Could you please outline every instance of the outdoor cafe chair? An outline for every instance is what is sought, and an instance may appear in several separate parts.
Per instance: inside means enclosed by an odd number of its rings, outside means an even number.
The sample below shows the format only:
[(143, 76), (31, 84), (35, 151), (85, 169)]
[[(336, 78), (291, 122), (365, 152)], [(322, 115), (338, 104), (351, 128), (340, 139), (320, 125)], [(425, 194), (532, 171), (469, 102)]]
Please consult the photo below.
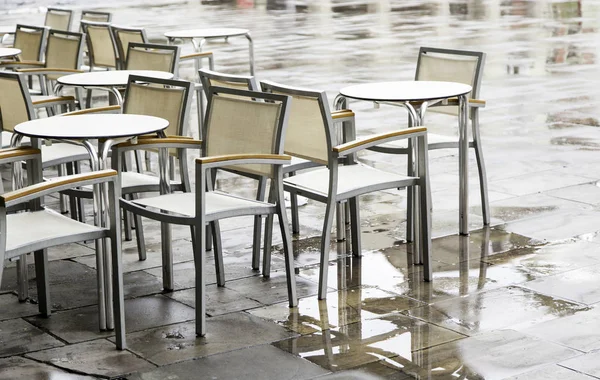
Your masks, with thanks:
[[(221, 219), (249, 215), (268, 215), (277, 214), (283, 239), (288, 291), (289, 307), (295, 307), (297, 303), (291, 241), (283, 197), (282, 177), (282, 164), (289, 161), (289, 157), (283, 154), (283, 143), (290, 99), (285, 96), (217, 87), (209, 89), (206, 122), (206, 132), (202, 157), (196, 160), (196, 193), (170, 193), (164, 190), (159, 196), (132, 200), (120, 199), (123, 208), (139, 215), (166, 223), (193, 226), (196, 235), (193, 243), (196, 272), (196, 335), (204, 336), (206, 332), (205, 315), (206, 311), (205, 288), (206, 277), (205, 268), (205, 229), (208, 223)], [(211, 173), (214, 169), (235, 166), (238, 171), (252, 173), (259, 176), (268, 176), (271, 180), (271, 189), (268, 201), (260, 201), (215, 190)], [(225, 279), (221, 249), (215, 249), (215, 263), (217, 270), (217, 284), (223, 286)], [(114, 167), (119, 167), (119, 161), (113, 161)], [(169, 240), (162, 244), (171, 244)]]
[(57, 8), (49, 7), (47, 10), (44, 25), (50, 29), (65, 31), (69, 31), (70, 30), (73, 12), (72, 10), (68, 9)]
[[(36, 26), (17, 24), (15, 29), (13, 47), (21, 50), (21, 53), (14, 59), (0, 60), (0, 69), (12, 69), (26, 65), (30, 62), (40, 62), (43, 60), (43, 56), (47, 35), (47, 29), (42, 26)], [(28, 84), (32, 87), (32, 81)]]
[[(160, 79), (133, 75), (129, 75), (122, 112), (124, 114), (135, 114), (160, 117), (169, 121), (169, 125), (164, 133), (169, 137), (192, 139), (186, 137), (188, 133), (187, 124), (193, 89), (193, 84), (185, 81)], [(159, 178), (151, 173), (141, 171), (139, 164), (136, 171), (129, 169), (121, 173), (121, 192), (124, 197), (137, 197), (140, 193), (160, 191)], [(180, 181), (175, 181), (173, 170), (170, 174), (170, 185), (174, 190), (187, 192), (191, 191), (185, 150), (179, 149), (171, 149), (169, 153), (170, 168), (174, 166), (175, 157), (179, 166)], [(146, 252), (141, 219), (137, 216), (134, 220), (139, 259), (145, 260)], [(91, 187), (68, 190), (65, 194), (76, 198), (92, 199), (93, 193)], [(74, 114), (81, 114), (104, 113), (119, 106), (93, 108), (66, 114), (64, 117)], [(131, 240), (131, 225), (127, 213), (125, 219), (125, 240)], [(140, 145), (140, 151), (151, 151), (146, 145)], [(139, 142), (151, 136), (141, 136), (136, 140)], [(71, 215), (77, 214), (72, 203), (71, 208)], [(81, 209), (77, 212), (80, 216), (85, 214)], [(172, 289), (171, 283), (166, 289)]]
[[(484, 225), (490, 225), (490, 210), (487, 186), (487, 179), (480, 132), (479, 117), (479, 109), (485, 107), (486, 102), (480, 98), (480, 91), (486, 54), (482, 52), (425, 47), (420, 47), (415, 76), (415, 80), (432, 81), (445, 81), (462, 83), (472, 85), (472, 90), (468, 97), (468, 117), (471, 121), (472, 131), (472, 139), (469, 143), (469, 147), (474, 149), (478, 170), (483, 220)], [(458, 136), (444, 135), (429, 133), (428, 138), (428, 150), (453, 148), (457, 150), (459, 145)], [(430, 106), (427, 112), (438, 112), (458, 116), (458, 100), (456, 98)], [(372, 150), (386, 153), (401, 154), (408, 154), (407, 144), (392, 143), (381, 146), (373, 147)], [(409, 154), (409, 170), (411, 166)], [(394, 103), (385, 103), (395, 105)]]
[(179, 47), (177, 46), (132, 42), (128, 44), (128, 52), (127, 57), (124, 63), (123, 68), (127, 70), (149, 70), (171, 72), (177, 79), (177, 74), (179, 59)]
[[(421, 195), (420, 214), (418, 219), (420, 223), (419, 250), (416, 254), (423, 259), (425, 280), (430, 281), (432, 276), (430, 242), (430, 221), (428, 163), (426, 128), (406, 129), (372, 135), (342, 143), (338, 139), (325, 92), (291, 87), (268, 81), (262, 82), (263, 90), (292, 97), (289, 123), (286, 135), (284, 152), (316, 162), (324, 166), (310, 171), (306, 171), (284, 179), (284, 190), (326, 204), (326, 210), (321, 238), (321, 250), (318, 299), (325, 299), (327, 292), (327, 279), (329, 264), (329, 246), (334, 213), (338, 204), (349, 203), (351, 226), (351, 248), (354, 256), (361, 256), (359, 196), (376, 191), (413, 186), (417, 186)], [(356, 153), (374, 146), (408, 138), (416, 139), (418, 147), (418, 172), (411, 176), (404, 176), (380, 170), (356, 161)], [(265, 247), (270, 246), (271, 242), (272, 217), (267, 217), (265, 232)], [(265, 250), (263, 271), (269, 273), (270, 250)], [(349, 130), (346, 136), (353, 137)]]
[(29, 62), (21, 68), (17, 68), (14, 70), (27, 76), (38, 76), (42, 95), (38, 96), (32, 96), (32, 103), (35, 109), (45, 107), (49, 116), (55, 114), (53, 107), (58, 106), (66, 106), (72, 111), (75, 107), (75, 102), (76, 98), (72, 96), (56, 96), (51, 94), (56, 81), (60, 76), (83, 72), (80, 68), (82, 64), (82, 57), (84, 41), (85, 36), (81, 33), (56, 30), (49, 30), (46, 47), (45, 58), (44, 62)]
[[(119, 189), (117, 172), (113, 170), (97, 171), (55, 178), (49, 181), (41, 182), (40, 150), (27, 147), (0, 149), (0, 164), (13, 163), (19, 165), (23, 161), (27, 161), (27, 178), (30, 185), (0, 195), (0, 281), (6, 260), (19, 258), (18, 268), (26, 267), (25, 255), (34, 252), (39, 311), (42, 315), (48, 318), (51, 314), (51, 305), (49, 283), (47, 248), (64, 244), (109, 238), (112, 261), (113, 306), (115, 323), (116, 343), (118, 349), (125, 349), (125, 332), (123, 306), (123, 283), (121, 269), (121, 237), (120, 224), (112, 222), (108, 225), (92, 225), (79, 222), (62, 215), (46, 207), (43, 201), (44, 197), (72, 187), (99, 184), (108, 184), (108, 211), (111, 222), (116, 220), (118, 207)], [(100, 304), (104, 302), (105, 285), (103, 275), (98, 273), (98, 295)], [(15, 213), (9, 211), (20, 206), (25, 206), (26, 210)]]
[(82, 10), (81, 13), (81, 17), (80, 21), (104, 22), (110, 23), (112, 19), (112, 13), (108, 12), (92, 10)]

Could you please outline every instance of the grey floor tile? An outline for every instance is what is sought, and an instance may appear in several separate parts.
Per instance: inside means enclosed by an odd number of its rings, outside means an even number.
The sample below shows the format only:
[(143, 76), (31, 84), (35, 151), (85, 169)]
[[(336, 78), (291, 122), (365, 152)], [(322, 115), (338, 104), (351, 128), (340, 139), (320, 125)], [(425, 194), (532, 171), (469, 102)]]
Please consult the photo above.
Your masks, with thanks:
[(3, 320), (17, 318), (30, 316), (38, 314), (38, 306), (30, 302), (19, 302), (18, 297), (14, 294), (0, 294), (0, 320)]
[(121, 351), (117, 350), (114, 344), (105, 340), (97, 340), (90, 342), (86, 342), (53, 349), (46, 350), (28, 354), (27, 357), (38, 361), (45, 362), (66, 370), (98, 376), (116, 377), (126, 375), (138, 371), (146, 370), (155, 367), (146, 361), (137, 357), (128, 351)]
[(563, 366), (563, 367), (577, 371), (597, 378), (600, 377), (600, 352), (596, 351), (567, 360), (560, 362), (559, 365)]
[(65, 344), (49, 335), (31, 324), (21, 319), (13, 319), (0, 322), (0, 357), (5, 357), (50, 348), (63, 346)]
[(160, 366), (183, 361), (270, 343), (291, 337), (295, 334), (281, 327), (245, 313), (235, 313), (207, 319), (207, 335), (203, 337), (196, 337), (195, 322), (182, 323), (129, 334), (127, 335), (129, 349), (149, 361)]
[(551, 366), (544, 367), (540, 369), (507, 378), (504, 380), (590, 380), (594, 378), (592, 377), (573, 370), (556, 365), (549, 365)]
[(407, 314), (460, 332), (469, 335), (475, 335), (483, 332), (507, 328), (516, 328), (529, 326), (549, 320), (571, 315), (588, 309), (585, 305), (578, 304), (549, 296), (519, 287), (507, 287), (473, 294), (466, 296), (437, 302), (432, 305), (412, 309), (406, 312)]
[[(228, 282), (226, 284), (227, 287), (232, 289), (246, 297), (257, 301), (266, 305), (281, 302), (288, 300), (286, 277), (285, 271), (284, 272), (272, 273), (270, 278), (258, 277), (247, 278)], [(297, 293), (298, 297), (305, 297), (313, 295), (317, 293), (317, 284), (311, 281), (296, 276)]]
[[(144, 297), (125, 301), (126, 320), (125, 318), (126, 331), (130, 332), (192, 320), (195, 318), (193, 309), (161, 295)], [(113, 332), (99, 331), (98, 326), (98, 312), (96, 306), (92, 306), (65, 311), (53, 314), (50, 318), (35, 317), (28, 319), (34, 324), (48, 331), (70, 343), (74, 343), (111, 336)]]
[(12, 380), (16, 379), (39, 380), (91, 380), (96, 379), (96, 377), (74, 374), (64, 371), (53, 366), (22, 357), (15, 356), (10, 358), (0, 359), (0, 380)]
[[(255, 308), (263, 305), (258, 302), (246, 297), (237, 292), (226, 287), (218, 287), (215, 285), (210, 285), (206, 287), (206, 303), (207, 301), (206, 312), (208, 315), (213, 316), (235, 312)], [(165, 294), (166, 296), (195, 308), (195, 288), (191, 289), (186, 289)]]
[[(150, 371), (144, 372), (128, 377), (128, 380), (160, 380), (168, 378), (192, 378), (200, 380), (225, 379), (235, 380), (239, 379), (290, 380), (311, 379), (328, 372), (303, 359), (295, 357), (276, 348), (267, 345), (225, 353), (195, 360), (163, 367)], [(262, 363), (259, 365), (248, 365), (251, 363)]]
[(586, 304), (594, 304), (600, 302), (600, 289), (596, 286), (595, 281), (596, 276), (600, 273), (600, 265), (594, 265), (550, 276), (524, 284), (529, 288), (541, 293), (563, 298)]

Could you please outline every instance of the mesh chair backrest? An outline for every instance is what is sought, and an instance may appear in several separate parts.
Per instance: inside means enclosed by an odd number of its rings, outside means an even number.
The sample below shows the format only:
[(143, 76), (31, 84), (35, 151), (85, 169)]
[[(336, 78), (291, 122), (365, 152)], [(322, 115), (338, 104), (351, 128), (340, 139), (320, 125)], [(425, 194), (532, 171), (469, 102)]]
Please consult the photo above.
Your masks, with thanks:
[(71, 22), (72, 12), (71, 10), (51, 8), (48, 8), (46, 15), (45, 22), (45, 26), (55, 30), (69, 31)]
[[(205, 156), (209, 156), (233, 154), (277, 154), (278, 143), (277, 139), (282, 105), (281, 103), (270, 103), (257, 101), (247, 97), (233, 97), (214, 93), (210, 98), (209, 112), (207, 118), (207, 123), (205, 139), (206, 149)], [(268, 165), (236, 165), (235, 170), (262, 176), (272, 176), (272, 167)]]
[(109, 67), (116, 67), (117, 60), (116, 60), (114, 43), (112, 37), (112, 33), (108, 24), (103, 25), (93, 24), (86, 24), (85, 31), (88, 37), (88, 49), (90, 50), (93, 61), (92, 66)]
[(13, 132), (15, 126), (23, 122), (30, 120), (30, 108), (27, 103), (27, 99), (24, 91), (28, 91), (19, 75), (14, 73), (0, 73), (0, 87), (0, 113), (2, 124), (2, 130), (6, 131)]
[(146, 43), (144, 36), (143, 29), (135, 30), (113, 28), (115, 40), (119, 50), (119, 54), (122, 55), (122, 61), (125, 62), (128, 56), (128, 46), (130, 42), (139, 43)]
[[(324, 99), (320, 97), (321, 93), (315, 92), (314, 96), (307, 96), (295, 94), (293, 91), (282, 91), (281, 88), (276, 88), (269, 91), (276, 94), (288, 95), (292, 97), (284, 148), (285, 153), (323, 164), (328, 164), (329, 154), (328, 140), (327, 135), (329, 134), (332, 138), (336, 137), (329, 130), (329, 123), (326, 121), (328, 116), (324, 114), (328, 108), (328, 104), (323, 104)], [(333, 141), (330, 144), (335, 145)]]
[(128, 70), (151, 70), (171, 72), (175, 71), (174, 63), (176, 59), (176, 51), (172, 50), (163, 50), (140, 48), (133, 48), (128, 49), (128, 56), (125, 67)]
[[(80, 60), (83, 34), (79, 33), (75, 33), (63, 34), (59, 32), (50, 31), (48, 38), (46, 53), (46, 67), (49, 68), (74, 69), (79, 69)], [(60, 75), (54, 75), (48, 74), (47, 77), (50, 80), (56, 80)]]
[[(260, 91), (260, 90), (253, 76), (246, 76), (234, 75), (216, 72), (210, 70), (202, 69), (198, 71), (205, 93), (208, 93), (209, 88), (214, 87), (214, 86), (241, 90)], [(236, 97), (236, 95), (223, 93), (222, 96)]]
[[(481, 77), (481, 73), (477, 72), (482, 70), (482, 65), (480, 65), (480, 58), (476, 56), (466, 55), (449, 52), (432, 52), (421, 52), (419, 56), (416, 76), (415, 80), (441, 81), (456, 82), (471, 85), (473, 90), (469, 97), (477, 96), (478, 90), (478, 86), (477, 79)], [(456, 115), (458, 115), (458, 107), (454, 106), (437, 107), (430, 109), (440, 112)]]
[(44, 40), (44, 32), (38, 29), (30, 29), (27, 27), (17, 27), (15, 34), (14, 47), (21, 50), (20, 59), (24, 61), (41, 61), (41, 51)]
[(85, 11), (86, 10), (82, 11), (81, 21), (103, 22), (110, 22), (112, 17), (112, 14), (108, 12), (103, 12)]
[(168, 135), (186, 135), (186, 131), (183, 131), (185, 115), (183, 111), (186, 105), (186, 96), (185, 89), (179, 88), (168, 88), (159, 84), (149, 84), (129, 83), (126, 94), (126, 100), (124, 106), (123, 113), (130, 114), (137, 114), (160, 117), (169, 121), (169, 125), (165, 132)]

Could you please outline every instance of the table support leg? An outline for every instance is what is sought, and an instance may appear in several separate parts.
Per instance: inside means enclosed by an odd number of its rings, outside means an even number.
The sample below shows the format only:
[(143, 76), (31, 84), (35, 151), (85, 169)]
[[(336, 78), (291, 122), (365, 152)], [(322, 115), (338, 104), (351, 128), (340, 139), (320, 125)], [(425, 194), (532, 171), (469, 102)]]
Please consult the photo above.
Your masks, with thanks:
[[(114, 330), (113, 296), (112, 267), (112, 256), (106, 239), (102, 239), (103, 250), (104, 254), (104, 261), (105, 293), (107, 330)], [(101, 214), (103, 226), (108, 229), (110, 227), (110, 223), (117, 223), (116, 220), (112, 221), (110, 219), (107, 207), (109, 203), (108, 196), (108, 183), (101, 184)], [(102, 170), (107, 169), (107, 161), (110, 149), (113, 142), (112, 140), (107, 140), (102, 143), (99, 143), (99, 169)]]
[(251, 37), (250, 33), (246, 33), (245, 36), (247, 38), (249, 45), (249, 59), (250, 71), (250, 75), (254, 76), (255, 74), (254, 55), (253, 41)]
[(469, 235), (468, 220), (468, 137), (468, 101), (466, 95), (459, 96), (459, 233), (462, 235)]

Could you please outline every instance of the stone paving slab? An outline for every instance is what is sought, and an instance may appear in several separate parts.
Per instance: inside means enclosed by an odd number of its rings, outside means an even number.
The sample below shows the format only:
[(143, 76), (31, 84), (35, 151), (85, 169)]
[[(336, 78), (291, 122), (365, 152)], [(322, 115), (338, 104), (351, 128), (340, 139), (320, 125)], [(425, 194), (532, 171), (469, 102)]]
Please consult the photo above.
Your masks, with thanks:
[(96, 377), (74, 374), (64, 371), (53, 366), (22, 357), (15, 356), (10, 358), (0, 359), (0, 380), (12, 380), (16, 379), (39, 380), (57, 379), (58, 380), (90, 380), (97, 379)]
[(0, 322), (0, 357), (4, 357), (21, 354), (34, 351), (57, 347), (64, 346), (64, 343), (56, 339), (52, 336), (37, 328), (33, 325), (21, 319), (13, 319)]

